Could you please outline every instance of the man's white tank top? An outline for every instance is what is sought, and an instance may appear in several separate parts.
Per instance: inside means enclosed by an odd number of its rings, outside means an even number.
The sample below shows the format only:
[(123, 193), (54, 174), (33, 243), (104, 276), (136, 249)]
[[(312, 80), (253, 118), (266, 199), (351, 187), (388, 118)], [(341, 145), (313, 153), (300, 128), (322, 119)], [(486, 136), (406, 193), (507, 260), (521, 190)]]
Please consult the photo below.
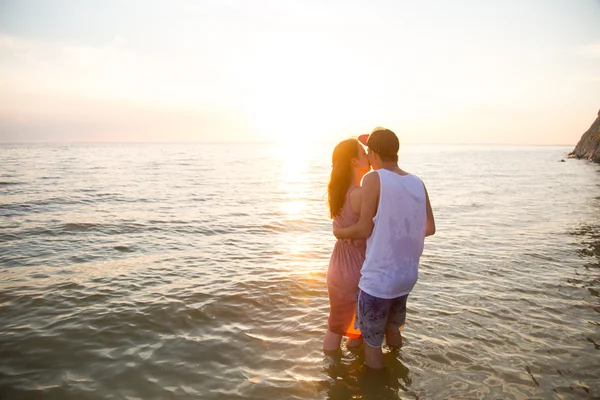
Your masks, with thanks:
[(418, 276), (418, 264), (423, 251), (426, 228), (426, 196), (423, 182), (414, 174), (400, 175), (385, 169), (377, 170), (380, 180), (380, 191), (378, 209), (373, 221), (374, 227), (371, 235), (367, 240), (366, 257), (362, 267), (359, 288), (370, 295), (381, 298), (390, 299), (408, 294), (417, 282)]

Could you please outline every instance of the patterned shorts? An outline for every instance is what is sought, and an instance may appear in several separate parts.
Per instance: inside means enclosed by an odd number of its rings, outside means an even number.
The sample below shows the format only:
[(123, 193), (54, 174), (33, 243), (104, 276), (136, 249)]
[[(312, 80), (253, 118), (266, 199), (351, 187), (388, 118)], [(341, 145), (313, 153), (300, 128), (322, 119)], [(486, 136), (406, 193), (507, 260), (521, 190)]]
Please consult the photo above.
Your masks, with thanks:
[(356, 319), (355, 326), (359, 327), (365, 341), (370, 347), (377, 347), (381, 346), (386, 330), (392, 332), (396, 332), (404, 328), (406, 316), (406, 306), (408, 294), (394, 299), (384, 299), (372, 296), (359, 289), (357, 303)]

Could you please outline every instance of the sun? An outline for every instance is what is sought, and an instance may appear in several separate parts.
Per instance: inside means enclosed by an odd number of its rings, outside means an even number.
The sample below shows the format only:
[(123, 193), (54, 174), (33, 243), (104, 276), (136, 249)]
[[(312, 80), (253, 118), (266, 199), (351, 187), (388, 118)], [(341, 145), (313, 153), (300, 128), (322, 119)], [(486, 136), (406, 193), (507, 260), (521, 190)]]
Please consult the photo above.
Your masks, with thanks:
[(357, 131), (364, 130), (362, 126), (371, 126), (381, 112), (381, 108), (374, 98), (373, 93), (366, 93), (360, 90), (353, 90), (357, 80), (347, 82), (323, 73), (320, 69), (306, 64), (281, 61), (281, 56), (263, 61), (268, 65), (277, 64), (281, 68), (268, 70), (256, 69), (252, 71), (255, 88), (245, 99), (244, 107), (257, 139), (269, 142), (295, 144), (301, 139), (306, 143), (330, 142), (352, 135)]
[(303, 98), (282, 98), (279, 102), (268, 99), (256, 100), (251, 116), (254, 130), (267, 141), (287, 145), (296, 145), (300, 142), (307, 143), (313, 143), (329, 139), (336, 128), (336, 122), (330, 110), (307, 105), (309, 99)]

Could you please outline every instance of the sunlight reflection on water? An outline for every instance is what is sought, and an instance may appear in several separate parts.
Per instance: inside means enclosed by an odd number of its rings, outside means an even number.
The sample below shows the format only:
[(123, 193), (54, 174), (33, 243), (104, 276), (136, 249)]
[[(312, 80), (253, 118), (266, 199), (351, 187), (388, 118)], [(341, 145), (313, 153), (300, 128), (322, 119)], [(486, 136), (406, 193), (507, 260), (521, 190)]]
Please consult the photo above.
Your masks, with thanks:
[(600, 394), (598, 346), (600, 342), (597, 234), (600, 223), (600, 199), (597, 166), (573, 160), (558, 162), (570, 148), (453, 146), (403, 146), (400, 156), (402, 166), (425, 180), (436, 215), (438, 234), (427, 241), (418, 283), (410, 297), (404, 348), (399, 352), (385, 350), (388, 374), (381, 378), (364, 377), (362, 352), (344, 349), (337, 364), (330, 365), (319, 349), (329, 313), (325, 275), (333, 243), (325, 196), (333, 145), (311, 146), (302, 143), (270, 145), (41, 145), (2, 147), (0, 215), (1, 267), (0, 391), (10, 398), (196, 398), (387, 398), (592, 398)]

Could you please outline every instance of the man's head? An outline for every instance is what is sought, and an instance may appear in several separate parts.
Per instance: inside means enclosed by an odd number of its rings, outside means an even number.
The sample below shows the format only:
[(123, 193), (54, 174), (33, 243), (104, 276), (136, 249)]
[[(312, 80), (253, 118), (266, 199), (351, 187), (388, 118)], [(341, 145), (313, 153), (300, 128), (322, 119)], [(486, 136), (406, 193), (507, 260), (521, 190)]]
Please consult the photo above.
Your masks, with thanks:
[(365, 134), (358, 137), (359, 141), (368, 147), (368, 159), (374, 170), (382, 167), (383, 163), (398, 161), (399, 140), (395, 133), (388, 129), (377, 127), (369, 135)]

